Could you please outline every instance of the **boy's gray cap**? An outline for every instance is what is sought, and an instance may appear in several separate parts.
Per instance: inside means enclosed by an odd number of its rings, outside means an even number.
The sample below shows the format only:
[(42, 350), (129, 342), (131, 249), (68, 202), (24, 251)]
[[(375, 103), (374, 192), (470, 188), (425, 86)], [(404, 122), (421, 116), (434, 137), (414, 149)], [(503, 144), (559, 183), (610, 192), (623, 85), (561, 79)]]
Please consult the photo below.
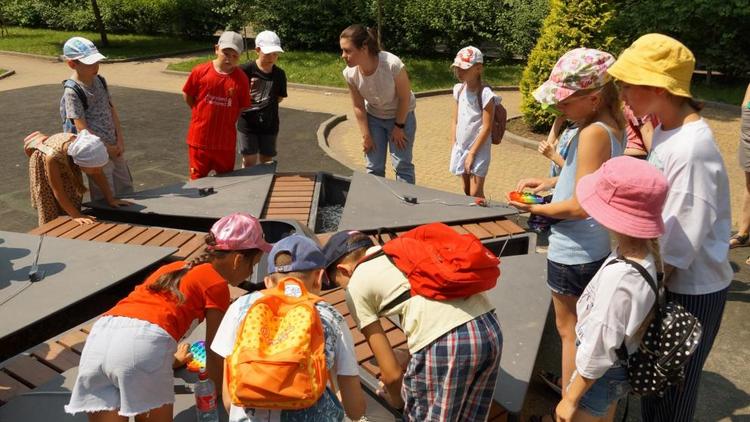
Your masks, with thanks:
[(224, 31), (221, 35), (218, 41), (218, 46), (220, 50), (228, 48), (232, 49), (241, 54), (244, 50), (244, 41), (241, 35), (235, 32), (231, 31)]

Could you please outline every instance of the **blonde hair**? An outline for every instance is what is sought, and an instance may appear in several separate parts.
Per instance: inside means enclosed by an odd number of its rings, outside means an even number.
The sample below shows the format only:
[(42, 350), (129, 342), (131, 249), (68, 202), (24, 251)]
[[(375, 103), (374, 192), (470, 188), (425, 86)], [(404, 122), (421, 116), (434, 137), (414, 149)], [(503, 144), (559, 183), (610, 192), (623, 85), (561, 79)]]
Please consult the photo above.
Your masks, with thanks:
[[(591, 95), (599, 90), (601, 101), (600, 107), (605, 108), (615, 121), (618, 129), (623, 129), (627, 126), (622, 111), (622, 103), (619, 97), (619, 93), (613, 80), (611, 80), (604, 85), (598, 88), (582, 90), (577, 91), (574, 95)], [(594, 122), (595, 117), (595, 113), (591, 113), (593, 114), (581, 124), (580, 130)]]

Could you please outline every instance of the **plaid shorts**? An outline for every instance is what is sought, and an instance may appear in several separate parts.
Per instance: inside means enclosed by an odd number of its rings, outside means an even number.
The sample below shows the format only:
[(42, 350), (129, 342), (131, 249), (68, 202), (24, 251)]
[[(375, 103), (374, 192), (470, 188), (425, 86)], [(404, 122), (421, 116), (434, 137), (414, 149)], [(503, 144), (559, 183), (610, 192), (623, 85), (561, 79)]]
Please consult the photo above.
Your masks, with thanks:
[(499, 323), (493, 310), (455, 328), (421, 350), (413, 354), (403, 378), (402, 397), (405, 403), (404, 414), (404, 421), (485, 421), (488, 416), (499, 371), (502, 343), (502, 336)]

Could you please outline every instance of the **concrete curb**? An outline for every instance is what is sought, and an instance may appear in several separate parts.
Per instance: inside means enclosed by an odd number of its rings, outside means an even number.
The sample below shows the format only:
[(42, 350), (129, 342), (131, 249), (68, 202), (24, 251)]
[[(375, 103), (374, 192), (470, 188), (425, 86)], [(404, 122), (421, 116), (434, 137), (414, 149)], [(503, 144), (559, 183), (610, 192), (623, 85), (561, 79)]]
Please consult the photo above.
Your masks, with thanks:
[(15, 70), (9, 69), (11, 70), (6, 70), (4, 73), (0, 74), (0, 80), (4, 79), (11, 76), (11, 75), (15, 74)]
[[(162, 58), (173, 57), (202, 52), (209, 52), (213, 50), (203, 48), (198, 49), (182, 50), (179, 51), (163, 53), (151, 55), (125, 58), (115, 59), (106, 59), (99, 62), (104, 64), (113, 63), (120, 63), (142, 61)], [(4, 54), (23, 57), (29, 57), (52, 62), (62, 62), (63, 60), (62, 56), (51, 56), (36, 54), (26, 53), (11, 51), (0, 50), (0, 54)]]
[[(439, 89), (418, 92), (414, 94), (416, 98), (422, 98), (435, 96), (452, 94), (454, 88), (447, 88), (443, 89)], [(492, 91), (518, 91), (520, 87), (516, 86), (491, 86)]]
[(354, 171), (362, 170), (353, 166), (344, 159), (339, 154), (332, 150), (328, 144), (328, 136), (333, 128), (338, 124), (347, 120), (347, 116), (344, 114), (339, 115), (335, 115), (322, 123), (319, 127), (316, 134), (319, 147), (330, 157), (346, 167)]
[[(521, 146), (525, 148), (531, 149), (536, 151), (540, 142), (535, 141), (513, 133), (506, 130), (505, 134), (503, 139), (511, 143)], [(518, 119), (523, 117), (519, 114), (508, 118), (508, 121)]]

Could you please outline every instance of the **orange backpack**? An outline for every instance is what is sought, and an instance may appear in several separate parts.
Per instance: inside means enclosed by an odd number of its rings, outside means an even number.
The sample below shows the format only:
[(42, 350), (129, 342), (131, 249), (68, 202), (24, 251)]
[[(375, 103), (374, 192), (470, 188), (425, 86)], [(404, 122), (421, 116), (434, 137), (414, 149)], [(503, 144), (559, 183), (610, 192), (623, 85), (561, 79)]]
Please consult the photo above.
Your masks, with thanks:
[(235, 405), (248, 408), (279, 409), (305, 409), (315, 404), (324, 393), (329, 376), (326, 365), (324, 332), (322, 323), (315, 305), (321, 298), (308, 292), (301, 281), (292, 277), (281, 280), (276, 288), (262, 290), (262, 296), (251, 305), (239, 329), (233, 352), (226, 359), (226, 370), (231, 401)]

